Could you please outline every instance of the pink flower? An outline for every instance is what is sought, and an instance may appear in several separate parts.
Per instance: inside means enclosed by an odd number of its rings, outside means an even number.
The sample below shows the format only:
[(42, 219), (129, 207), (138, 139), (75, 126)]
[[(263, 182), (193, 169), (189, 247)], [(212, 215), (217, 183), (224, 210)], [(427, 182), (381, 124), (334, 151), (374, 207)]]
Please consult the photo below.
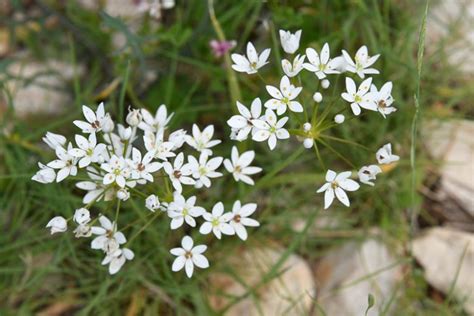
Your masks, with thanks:
[(232, 40), (233, 41), (226, 41), (210, 40), (209, 44), (215, 57), (218, 58), (222, 56), (236, 46), (236, 41)]

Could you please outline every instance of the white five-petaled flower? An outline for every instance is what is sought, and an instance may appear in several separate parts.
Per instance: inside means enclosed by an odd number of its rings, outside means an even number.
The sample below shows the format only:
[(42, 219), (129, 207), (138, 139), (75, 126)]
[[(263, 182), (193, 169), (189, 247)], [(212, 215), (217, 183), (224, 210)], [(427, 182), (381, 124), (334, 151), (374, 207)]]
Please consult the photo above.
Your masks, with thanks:
[(74, 176), (77, 175), (77, 159), (68, 153), (72, 148), (72, 144), (69, 142), (67, 151), (62, 147), (58, 146), (55, 151), (58, 159), (52, 161), (47, 164), (48, 167), (55, 169), (61, 169), (57, 173), (56, 182), (60, 182), (70, 175)]
[(254, 185), (254, 181), (249, 176), (261, 172), (262, 169), (260, 167), (250, 166), (255, 156), (255, 151), (247, 151), (239, 155), (237, 147), (233, 146), (231, 154), (231, 159), (224, 159), (224, 165), (228, 172), (233, 174), (235, 181), (241, 181), (250, 185)]
[(235, 53), (231, 55), (231, 57), (234, 63), (231, 67), (236, 71), (241, 72), (245, 72), (248, 74), (252, 74), (257, 73), (258, 69), (259, 69), (268, 63), (267, 59), (268, 59), (271, 49), (265, 49), (259, 56), (254, 46), (251, 42), (248, 42), (247, 47), (246, 54), (247, 56)]
[(171, 249), (170, 252), (172, 255), (177, 256), (172, 265), (172, 271), (175, 272), (179, 271), (185, 268), (186, 274), (190, 279), (193, 274), (194, 266), (195, 265), (200, 268), (204, 269), (209, 267), (209, 263), (207, 259), (203, 254), (207, 249), (207, 246), (203, 245), (197, 245), (193, 247), (194, 242), (190, 236), (184, 236), (181, 243), (181, 247)]
[(230, 220), (230, 224), (239, 238), (243, 240), (247, 240), (247, 232), (245, 226), (254, 227), (259, 227), (259, 222), (255, 220), (248, 217), (254, 213), (258, 205), (254, 203), (249, 203), (241, 206), (241, 202), (238, 200), (234, 202), (232, 212), (232, 219)]
[(118, 249), (112, 253), (106, 255), (104, 259), (101, 264), (104, 265), (109, 265), (108, 272), (109, 270), (109, 274), (113, 275), (117, 273), (125, 263), (128, 260), (133, 260), (134, 256), (134, 252), (127, 248), (121, 248), (123, 249)]
[(83, 131), (83, 133), (89, 133), (101, 131), (104, 124), (106, 120), (108, 115), (105, 114), (104, 106), (103, 102), (99, 104), (96, 113), (88, 107), (84, 105), (82, 107), (84, 116), (87, 121), (75, 120), (73, 123)]
[(65, 137), (61, 135), (50, 132), (47, 132), (45, 136), (42, 139), (50, 148), (54, 150), (59, 146), (64, 147), (67, 141)]
[(346, 206), (350, 206), (350, 202), (348, 197), (345, 191), (355, 191), (359, 189), (360, 185), (354, 180), (350, 179), (351, 173), (350, 171), (343, 172), (338, 174), (332, 170), (328, 170), (326, 174), (326, 183), (321, 187), (317, 191), (317, 193), (325, 192), (324, 199), (324, 209), (327, 209), (332, 203), (334, 199), (334, 196), (336, 196), (338, 200)]
[(181, 151), (176, 157), (172, 166), (170, 162), (164, 162), (163, 167), (166, 173), (168, 174), (174, 188), (178, 193), (182, 193), (182, 184), (189, 185), (195, 185), (195, 180), (190, 177), (192, 170), (189, 164), (184, 164), (184, 155)]
[(379, 149), (376, 153), (376, 158), (379, 164), (389, 164), (398, 161), (400, 157), (397, 155), (392, 154), (392, 150), (390, 142)]
[(347, 71), (357, 74), (360, 78), (364, 78), (366, 74), (379, 74), (378, 70), (374, 68), (368, 68), (376, 62), (380, 55), (378, 54), (370, 57), (368, 54), (368, 50), (365, 45), (360, 47), (356, 53), (355, 60), (354, 62), (351, 57), (346, 50), (342, 50), (343, 56), (347, 63), (346, 68)]
[(65, 218), (61, 216), (57, 216), (55, 217), (54, 217), (47, 223), (46, 228), (50, 228), (51, 232), (51, 235), (60, 232), (65, 232), (67, 229), (67, 222)]
[(149, 111), (145, 109), (141, 109), (141, 113), (143, 119), (138, 126), (138, 127), (144, 131), (148, 131), (156, 133), (159, 132), (163, 132), (171, 119), (175, 113), (171, 113), (168, 117), (166, 105), (162, 104), (156, 111), (155, 118)]
[(297, 55), (294, 59), (292, 63), (286, 59), (283, 59), (281, 62), (282, 68), (285, 74), (290, 78), (295, 76), (299, 74), (299, 72), (303, 69), (304, 61), (306, 57), (305, 55), (299, 56), (301, 55)]
[(153, 212), (160, 208), (160, 204), (159, 200), (157, 196), (153, 194), (154, 195), (150, 195), (146, 198), (145, 203), (146, 208)]
[(45, 184), (54, 182), (54, 181), (56, 177), (56, 172), (51, 168), (39, 162), (38, 161), (38, 165), (40, 169), (36, 173), (31, 179), (37, 182)]
[(184, 222), (193, 227), (197, 226), (194, 218), (200, 217), (205, 213), (205, 209), (199, 206), (195, 206), (196, 200), (195, 196), (190, 197), (186, 200), (181, 194), (175, 192), (174, 196), (174, 200), (169, 204), (168, 209), (168, 215), (172, 220), (170, 224), (171, 229), (176, 229), (182, 226)]
[(302, 31), (300, 30), (296, 31), (293, 35), (290, 31), (280, 30), (279, 31), (280, 39), (282, 47), (285, 52), (289, 54), (295, 53), (297, 49), (298, 51)]
[(177, 155), (172, 151), (175, 146), (173, 142), (168, 141), (168, 142), (163, 141), (163, 133), (159, 132), (155, 133), (150, 131), (145, 131), (143, 138), (146, 150), (154, 153), (154, 158), (160, 159), (165, 161), (169, 158)]
[(258, 130), (254, 133), (252, 139), (258, 142), (268, 140), (268, 144), (270, 149), (272, 150), (276, 147), (277, 139), (288, 139), (290, 135), (288, 131), (285, 129), (283, 127), (288, 120), (288, 117), (283, 117), (277, 121), (277, 117), (273, 111), (267, 108), (265, 115), (265, 121), (260, 119), (251, 121)]
[(376, 86), (372, 84), (370, 90), (369, 94), (371, 95), (371, 100), (375, 103), (377, 110), (385, 119), (387, 114), (388, 115), (397, 110), (396, 108), (391, 106), (394, 100), (391, 94), (392, 88), (392, 82), (386, 82), (381, 88), (379, 92), (376, 87)]
[(84, 168), (93, 162), (98, 162), (101, 160), (101, 156), (106, 149), (106, 145), (101, 143), (97, 144), (97, 141), (95, 132), (91, 132), (88, 139), (81, 135), (75, 135), (75, 139), (77, 144), (79, 148), (73, 148), (67, 152), (70, 154), (70, 155), (79, 159), (78, 165), (80, 168)]
[(368, 92), (371, 86), (372, 78), (368, 78), (363, 81), (357, 90), (354, 80), (346, 76), (346, 88), (347, 92), (343, 92), (341, 95), (343, 99), (350, 103), (352, 111), (357, 117), (361, 112), (361, 108), (376, 111), (377, 107), (372, 99), (372, 95)]
[(215, 171), (222, 164), (223, 158), (221, 157), (214, 157), (208, 160), (209, 157), (207, 153), (203, 152), (199, 156), (199, 161), (193, 156), (188, 156), (188, 164), (192, 171), (192, 177), (196, 180), (196, 184), (198, 188), (203, 185), (208, 188), (211, 186), (211, 182), (210, 178), (214, 178), (221, 177), (222, 173)]
[(127, 179), (130, 177), (131, 173), (129, 168), (124, 158), (113, 155), (108, 162), (101, 165), (101, 168), (107, 172), (103, 179), (103, 184), (107, 185), (114, 182), (123, 189), (126, 184)]
[(358, 172), (359, 181), (362, 183), (372, 186), (374, 186), (374, 183), (370, 181), (376, 179), (376, 175), (382, 172), (381, 168), (377, 165), (370, 165), (368, 166), (363, 166)]
[(340, 72), (337, 70), (339, 63), (340, 63), (338, 59), (330, 59), (330, 49), (328, 43), (325, 43), (321, 51), (320, 55), (312, 48), (306, 48), (306, 55), (308, 59), (309, 63), (304, 63), (304, 68), (309, 71), (315, 73), (319, 80), (326, 78), (326, 74), (336, 74)]
[(126, 239), (123, 233), (117, 231), (116, 223), (114, 221), (113, 223), (106, 217), (102, 215), (98, 218), (101, 225), (101, 227), (97, 226), (93, 226), (91, 229), (93, 234), (98, 236), (92, 240), (91, 245), (91, 249), (99, 249), (103, 250), (106, 254), (112, 254), (121, 247), (119, 245), (126, 243)]
[(133, 179), (144, 179), (150, 182), (153, 182), (153, 178), (152, 173), (158, 171), (162, 166), (162, 164), (157, 162), (152, 162), (155, 152), (147, 152), (143, 158), (141, 153), (138, 149), (134, 148), (132, 150), (132, 158), (131, 162), (132, 172), (131, 174)]
[(212, 231), (217, 238), (221, 240), (221, 234), (229, 235), (233, 235), (235, 232), (231, 225), (228, 223), (232, 217), (232, 213), (229, 212), (224, 214), (224, 206), (222, 202), (217, 202), (214, 206), (211, 213), (207, 212), (202, 215), (206, 222), (202, 224), (199, 230), (200, 233), (205, 235), (210, 233)]
[(213, 154), (211, 148), (221, 143), (221, 140), (212, 140), (214, 132), (214, 126), (210, 125), (203, 129), (202, 133), (199, 128), (196, 124), (193, 124), (192, 131), (192, 136), (186, 134), (186, 141), (189, 145), (195, 149), (200, 152), (207, 152), (209, 156)]
[(235, 115), (230, 118), (227, 122), (229, 126), (236, 130), (236, 140), (241, 141), (245, 140), (248, 136), (254, 127), (252, 121), (252, 120), (260, 118), (261, 114), (261, 110), (262, 106), (260, 98), (255, 98), (252, 102), (250, 111), (242, 104), (237, 101), (236, 104), (240, 115)]
[(280, 82), (280, 89), (269, 85), (265, 86), (267, 91), (273, 98), (265, 102), (264, 106), (269, 109), (276, 111), (278, 115), (282, 115), (286, 111), (287, 107), (294, 112), (303, 112), (303, 107), (299, 102), (294, 100), (299, 95), (302, 90), (302, 87), (296, 87), (291, 84), (289, 79), (287, 76), (283, 76)]

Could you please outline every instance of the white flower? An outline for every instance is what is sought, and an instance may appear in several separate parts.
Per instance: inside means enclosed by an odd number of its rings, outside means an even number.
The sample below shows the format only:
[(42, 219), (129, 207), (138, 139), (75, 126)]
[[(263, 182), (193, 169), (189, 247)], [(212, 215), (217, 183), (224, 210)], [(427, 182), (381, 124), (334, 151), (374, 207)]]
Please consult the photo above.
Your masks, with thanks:
[(283, 128), (283, 127), (288, 120), (288, 117), (284, 117), (277, 121), (277, 117), (273, 111), (267, 108), (265, 115), (265, 121), (261, 120), (253, 120), (252, 122), (259, 130), (254, 133), (252, 139), (258, 142), (268, 140), (269, 149), (273, 150), (275, 147), (278, 139), (289, 139), (289, 134), (287, 130)]
[(47, 223), (46, 228), (50, 228), (51, 230), (51, 235), (60, 232), (65, 232), (67, 229), (67, 222), (65, 218), (61, 216), (57, 216), (55, 217), (54, 217)]
[(154, 212), (158, 209), (160, 208), (160, 203), (158, 197), (155, 195), (150, 195), (146, 198), (145, 202), (145, 206), (151, 211)]
[(149, 111), (145, 109), (141, 109), (141, 113), (144, 120), (137, 126), (144, 131), (148, 131), (156, 133), (158, 132), (162, 133), (173, 116), (172, 112), (168, 117), (166, 105), (162, 104), (157, 110), (154, 118)]
[(90, 212), (85, 208), (80, 208), (75, 210), (75, 215), (74, 213), (73, 220), (78, 224), (85, 224), (89, 222), (91, 218), (90, 217)]
[(57, 146), (64, 147), (65, 145), (67, 140), (66, 139), (64, 136), (50, 132), (47, 132), (45, 136), (42, 139), (51, 149), (55, 150)]
[(135, 127), (139, 125), (141, 123), (142, 119), (142, 115), (138, 109), (132, 109), (130, 106), (129, 108), (129, 112), (126, 118), (126, 122), (131, 126)]
[(371, 180), (375, 180), (377, 174), (382, 172), (381, 168), (379, 166), (375, 165), (371, 165), (367, 166), (363, 166), (358, 172), (359, 181), (362, 183), (372, 186), (374, 186), (374, 182), (370, 182)]
[(154, 152), (154, 158), (160, 159), (165, 161), (169, 158), (177, 155), (172, 151), (175, 145), (172, 141), (166, 142), (163, 141), (163, 135), (160, 131), (156, 134), (150, 131), (145, 131), (143, 138), (145, 146), (148, 152)]
[(173, 148), (170, 150), (175, 150), (181, 148), (185, 142), (186, 131), (184, 129), (180, 129), (171, 133), (168, 138), (168, 141), (174, 144)]
[(192, 238), (188, 236), (184, 236), (181, 243), (182, 248), (174, 248), (170, 250), (170, 253), (175, 256), (177, 256), (172, 265), (172, 271), (175, 272), (179, 271), (185, 268), (186, 274), (189, 278), (192, 276), (194, 269), (194, 265), (200, 268), (204, 269), (209, 267), (209, 263), (207, 259), (203, 254), (207, 249), (207, 246), (203, 245), (197, 245), (193, 248), (193, 242)]
[(286, 111), (287, 105), (291, 111), (296, 112), (303, 112), (303, 107), (298, 101), (294, 101), (298, 96), (302, 90), (302, 87), (296, 87), (291, 84), (289, 79), (287, 76), (283, 76), (280, 82), (280, 91), (275, 87), (268, 85), (267, 84), (266, 89), (272, 98), (265, 102), (264, 106), (269, 109), (274, 110), (276, 109), (278, 115), (281, 115)]
[(303, 65), (305, 69), (311, 72), (314, 72), (315, 74), (320, 80), (326, 78), (326, 74), (336, 74), (340, 72), (337, 69), (339, 61), (338, 59), (334, 60), (330, 58), (330, 49), (328, 43), (325, 43), (321, 51), (320, 55), (312, 48), (306, 48), (306, 55), (308, 59), (309, 63), (306, 63)]
[(233, 69), (238, 72), (245, 72), (248, 74), (252, 74), (257, 73), (258, 69), (262, 67), (268, 63), (267, 59), (268, 59), (271, 50), (269, 48), (264, 50), (259, 56), (255, 48), (250, 41), (247, 45), (247, 50), (246, 52), (247, 56), (235, 53), (231, 55), (231, 57), (234, 63), (232, 66)]
[(214, 132), (214, 125), (209, 125), (201, 132), (199, 128), (196, 124), (193, 124), (192, 132), (193, 136), (186, 135), (186, 141), (189, 145), (195, 149), (200, 152), (206, 152), (210, 155), (212, 155), (212, 151), (211, 148), (217, 145), (222, 142), (219, 140), (211, 140), (213, 136)]
[(392, 154), (392, 150), (390, 142), (381, 148), (376, 152), (376, 158), (379, 164), (390, 164), (390, 163), (398, 161), (400, 157)]
[(119, 249), (120, 245), (126, 243), (126, 239), (123, 233), (117, 231), (116, 224), (115, 222), (112, 223), (108, 218), (103, 215), (99, 217), (99, 221), (102, 227), (94, 226), (92, 228), (92, 233), (99, 236), (92, 240), (91, 245), (91, 249), (102, 249), (105, 253), (110, 254), (114, 253), (115, 251)]
[(90, 225), (86, 224), (80, 224), (74, 229), (73, 233), (74, 233), (76, 238), (85, 237), (90, 237), (92, 234), (92, 230)]
[(76, 183), (76, 187), (80, 188), (80, 189), (88, 191), (83, 198), (82, 203), (87, 204), (95, 200), (99, 201), (103, 196), (105, 201), (109, 201), (113, 199), (113, 195), (111, 190), (106, 191), (106, 186), (102, 183), (104, 178), (100, 175), (98, 175), (98, 171), (94, 169), (89, 167), (88, 170), (88, 175), (92, 181), (83, 181)]
[(240, 201), (238, 200), (234, 202), (232, 212), (232, 218), (230, 224), (240, 239), (245, 240), (247, 239), (247, 232), (245, 226), (254, 227), (259, 227), (259, 222), (255, 220), (248, 217), (254, 213), (258, 205), (254, 203), (249, 203), (242, 206)]
[(356, 53), (355, 62), (352, 59), (346, 50), (342, 50), (343, 56), (347, 63), (346, 70), (350, 72), (355, 73), (361, 78), (365, 78), (365, 74), (379, 74), (378, 70), (374, 68), (367, 68), (374, 64), (377, 60), (380, 55), (378, 54), (374, 56), (370, 57), (368, 54), (368, 50), (365, 45), (360, 47)]
[(93, 162), (95, 163), (100, 161), (102, 155), (106, 149), (106, 144), (97, 144), (96, 134), (94, 132), (90, 133), (90, 134), (88, 139), (81, 135), (75, 135), (75, 139), (77, 144), (79, 148), (73, 148), (67, 152), (70, 154), (70, 155), (79, 159), (78, 166), (79, 164), (79, 168), (83, 168), (87, 166)]
[(228, 125), (233, 128), (236, 132), (235, 139), (241, 141), (247, 139), (250, 132), (253, 128), (252, 120), (260, 118), (261, 114), (261, 108), (262, 106), (260, 98), (255, 98), (252, 102), (250, 111), (242, 104), (237, 101), (236, 104), (240, 115), (235, 115), (230, 118), (227, 122)]
[(144, 179), (150, 182), (153, 182), (153, 177), (151, 174), (159, 170), (162, 166), (162, 164), (157, 162), (152, 162), (155, 152), (147, 152), (143, 158), (141, 153), (138, 149), (134, 148), (132, 150), (132, 158), (131, 162), (132, 172), (132, 179)]
[(101, 131), (104, 123), (105, 123), (107, 117), (105, 113), (104, 106), (103, 102), (100, 103), (96, 112), (95, 112), (88, 107), (84, 105), (82, 107), (84, 116), (87, 121), (75, 120), (73, 123), (82, 130), (83, 133), (89, 133)]
[(321, 81), (321, 85), (323, 89), (325, 89), (329, 88), (330, 84), (330, 81), (328, 79), (324, 79)]
[(114, 131), (114, 126), (115, 128), (114, 122), (108, 113), (105, 116), (105, 117), (101, 124), (102, 126), (102, 131), (105, 133), (110, 133)]
[(101, 264), (105, 265), (109, 264), (109, 274), (113, 275), (117, 273), (125, 263), (128, 259), (129, 261), (134, 258), (134, 254), (131, 250), (127, 248), (122, 248), (124, 249), (118, 249), (114, 252), (110, 254), (107, 254)]
[(371, 86), (372, 78), (368, 78), (361, 83), (358, 90), (354, 81), (350, 78), (346, 76), (346, 88), (347, 92), (343, 92), (341, 95), (344, 100), (351, 103), (351, 108), (353, 113), (357, 116), (361, 113), (361, 108), (376, 111), (377, 107), (371, 98), (373, 96), (367, 92)]
[(59, 159), (54, 160), (48, 163), (47, 166), (54, 169), (60, 169), (57, 174), (56, 182), (60, 182), (70, 175), (74, 176), (77, 175), (77, 168), (76, 164), (78, 160), (67, 152), (73, 148), (70, 142), (68, 146), (68, 151), (63, 148), (58, 146), (55, 151), (57, 156)]
[(379, 92), (376, 87), (376, 86), (372, 84), (369, 94), (370, 94), (372, 100), (375, 104), (377, 108), (377, 111), (381, 113), (384, 118), (388, 115), (397, 110), (396, 108), (391, 106), (394, 101), (393, 97), (391, 96), (392, 86), (392, 82), (386, 82), (381, 88)]
[(335, 123), (340, 124), (342, 124), (345, 120), (345, 116), (342, 114), (337, 114), (334, 118)]
[(38, 161), (38, 165), (40, 169), (36, 173), (31, 179), (40, 183), (51, 183), (55, 181), (56, 175), (55, 171), (51, 168), (39, 162)]
[(300, 30), (296, 31), (293, 35), (290, 31), (280, 30), (279, 31), (280, 39), (283, 50), (287, 53), (290, 54), (294, 54), (299, 47), (300, 40), (302, 31)]
[(243, 153), (239, 156), (238, 150), (236, 146), (233, 146), (231, 154), (231, 160), (225, 158), (224, 165), (228, 172), (233, 174), (235, 181), (241, 181), (250, 185), (254, 185), (254, 181), (248, 176), (261, 172), (262, 169), (259, 167), (250, 166), (255, 156), (255, 151), (247, 151)]
[(205, 209), (201, 207), (195, 205), (196, 201), (196, 197), (194, 195), (186, 200), (181, 194), (175, 193), (174, 196), (174, 200), (169, 204), (168, 209), (168, 215), (172, 220), (170, 225), (171, 229), (176, 229), (182, 226), (185, 221), (189, 226), (196, 227), (196, 222), (194, 218), (200, 217), (205, 213)]
[(324, 209), (327, 209), (332, 203), (334, 199), (334, 196), (336, 196), (338, 200), (346, 206), (350, 206), (350, 202), (348, 197), (345, 191), (355, 191), (359, 189), (360, 185), (355, 181), (349, 178), (351, 175), (350, 171), (343, 172), (338, 174), (332, 170), (328, 170), (326, 176), (326, 183), (321, 187), (317, 190), (317, 193), (325, 192), (324, 199)]
[(125, 159), (122, 157), (118, 157), (114, 154), (109, 161), (109, 162), (101, 164), (101, 168), (107, 172), (103, 179), (103, 184), (107, 185), (115, 182), (119, 187), (124, 188), (126, 184), (126, 180), (130, 177), (130, 170), (127, 165)]
[(195, 180), (190, 177), (192, 170), (189, 164), (184, 164), (183, 166), (184, 160), (184, 154), (180, 152), (175, 159), (173, 165), (168, 162), (163, 162), (163, 167), (165, 171), (169, 176), (172, 182), (173, 186), (178, 193), (182, 193), (182, 184), (189, 185), (195, 185)]
[(199, 230), (200, 233), (206, 235), (212, 231), (217, 238), (221, 240), (221, 233), (227, 235), (232, 235), (235, 233), (233, 227), (228, 223), (232, 217), (232, 213), (227, 213), (223, 214), (224, 212), (224, 207), (222, 202), (217, 202), (214, 206), (211, 213), (207, 212), (202, 215), (206, 222), (202, 224)]
[(199, 187), (202, 185), (209, 188), (211, 186), (211, 182), (210, 178), (214, 178), (221, 177), (222, 173), (214, 171), (222, 164), (223, 158), (221, 157), (214, 157), (208, 160), (208, 153), (202, 152), (199, 157), (199, 161), (193, 156), (188, 156), (188, 164), (192, 171), (192, 175), (195, 180), (196, 178), (196, 183)]
[(305, 55), (299, 56), (301, 55), (297, 55), (294, 59), (292, 63), (286, 59), (283, 59), (281, 62), (282, 68), (285, 74), (289, 77), (293, 77), (298, 75), (299, 73), (303, 68), (303, 64), (306, 57)]

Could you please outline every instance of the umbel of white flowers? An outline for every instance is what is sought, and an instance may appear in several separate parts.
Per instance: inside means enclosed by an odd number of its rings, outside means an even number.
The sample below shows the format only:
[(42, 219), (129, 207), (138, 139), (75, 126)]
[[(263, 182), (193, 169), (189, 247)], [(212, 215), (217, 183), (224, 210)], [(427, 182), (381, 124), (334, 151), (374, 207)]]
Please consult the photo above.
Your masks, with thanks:
[[(218, 178), (225, 177), (221, 171), (227, 170), (234, 180), (254, 185), (252, 177), (263, 169), (251, 165), (256, 155), (252, 150), (240, 153), (234, 146), (229, 159), (213, 155), (213, 149), (222, 141), (213, 139), (214, 128), (211, 124), (203, 129), (194, 124), (191, 136), (184, 130), (168, 131), (168, 125), (174, 114), (169, 115), (165, 105), (161, 105), (153, 116), (147, 109), (138, 110), (130, 108), (126, 120), (127, 126), (116, 124), (105, 110), (102, 102), (95, 111), (87, 106), (83, 106), (84, 120), (73, 121), (82, 134), (75, 135), (74, 142), (70, 142), (63, 136), (48, 131), (43, 140), (56, 153), (56, 159), (45, 164), (39, 163), (40, 170), (31, 178), (39, 183), (48, 183), (74, 180), (78, 188), (85, 191), (82, 205), (72, 214), (52, 218), (46, 225), (53, 234), (66, 232), (71, 218), (75, 228), (73, 232), (76, 238), (92, 238), (91, 249), (102, 251), (105, 256), (101, 264), (108, 265), (110, 275), (117, 273), (127, 261), (133, 260), (135, 256), (124, 233), (119, 230), (120, 217), (118, 211), (113, 221), (100, 212), (96, 218), (92, 218), (90, 211), (96, 202), (103, 200), (109, 203), (115, 203), (118, 207), (132, 196), (143, 201), (143, 210), (168, 214), (171, 229), (176, 230), (183, 226), (197, 227), (197, 222), (201, 223), (197, 231), (207, 235), (212, 231), (217, 238), (221, 239), (221, 232), (226, 235), (235, 235), (243, 240), (247, 239), (247, 227), (256, 227), (260, 223), (248, 217), (258, 208), (255, 203), (241, 205), (241, 201), (234, 201), (232, 209), (219, 200), (210, 212), (197, 204), (197, 196), (184, 196), (183, 186), (209, 189)], [(188, 277), (192, 277), (194, 265), (201, 268), (208, 268), (209, 262), (202, 254), (207, 246), (193, 246), (191, 237), (185, 236), (182, 243), (182, 252), (174, 248), (171, 253), (178, 256), (171, 268), (175, 272), (184, 267)], [(141, 138), (144, 148), (134, 144)], [(142, 192), (156, 192), (145, 197)], [(167, 199), (168, 193), (172, 195), (172, 200)], [(149, 187), (137, 190), (138, 186)], [(171, 192), (165, 191), (167, 186)], [(221, 167), (224, 161), (225, 169)]]
[[(258, 97), (253, 100), (249, 109), (241, 102), (237, 102), (238, 113), (226, 121), (231, 128), (231, 140), (243, 141), (249, 138), (258, 142), (268, 141), (269, 150), (274, 150), (279, 140), (290, 139), (289, 126), (292, 123), (286, 113), (290, 112), (292, 118), (299, 115), (302, 121), (309, 116), (312, 120), (303, 124), (296, 134), (297, 139), (302, 140), (305, 148), (316, 147), (316, 138), (320, 131), (318, 127), (322, 125), (339, 125), (345, 123), (345, 114), (337, 113), (330, 124), (317, 121), (317, 116), (307, 113), (317, 113), (317, 107), (325, 101), (320, 91), (309, 91), (313, 96), (314, 104), (303, 104), (301, 96), (303, 89), (300, 73), (305, 70), (315, 75), (314, 81), (320, 81), (319, 85), (326, 90), (330, 85), (329, 76), (352, 73), (364, 80), (358, 85), (349, 75), (345, 79), (346, 91), (338, 93), (342, 99), (349, 103), (350, 109), (355, 116), (359, 116), (363, 110), (378, 112), (385, 118), (397, 110), (392, 105), (394, 100), (391, 95), (393, 84), (387, 81), (379, 90), (373, 83), (373, 78), (365, 76), (380, 74), (379, 70), (372, 67), (380, 55), (369, 56), (367, 46), (360, 47), (353, 58), (346, 50), (342, 50), (339, 56), (331, 57), (331, 51), (328, 43), (324, 43), (320, 52), (310, 46), (294, 57), (293, 61), (289, 60), (289, 56), (281, 60), (281, 66), (284, 74), (281, 78), (278, 87), (268, 83), (265, 87), (269, 96), (263, 103), (266, 110), (262, 111), (262, 100)], [(324, 209), (328, 208), (336, 197), (344, 206), (351, 206), (347, 192), (357, 191), (361, 185), (353, 179), (352, 171), (336, 172), (332, 170), (327, 170), (325, 183), (316, 191), (320, 193), (324, 192)], [(267, 64), (270, 48), (264, 49), (262, 54), (258, 55), (253, 44), (249, 42), (247, 46), (247, 56), (237, 54), (233, 54), (234, 66), (235, 71), (251, 74), (257, 73)], [(279, 30), (282, 50), (289, 55), (296, 54), (300, 48), (301, 30), (294, 32)], [(360, 183), (374, 186), (374, 181), (382, 169), (377, 165), (362, 166), (357, 175)], [(395, 163), (400, 158), (392, 154), (391, 145), (387, 144), (377, 151), (376, 157), (379, 164)], [(311, 81), (307, 86), (314, 87), (315, 83)], [(292, 79), (298, 76), (298, 80)], [(234, 170), (229, 166), (228, 170)]]

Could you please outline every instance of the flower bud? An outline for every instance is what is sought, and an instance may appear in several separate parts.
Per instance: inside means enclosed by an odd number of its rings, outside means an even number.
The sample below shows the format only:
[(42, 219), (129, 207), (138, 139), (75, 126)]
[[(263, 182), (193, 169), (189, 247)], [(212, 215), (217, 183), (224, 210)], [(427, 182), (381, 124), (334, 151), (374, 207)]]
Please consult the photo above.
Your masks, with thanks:
[(323, 81), (322, 79), (321, 85), (323, 89), (327, 89), (330, 85), (330, 81), (326, 79), (324, 79)]
[(340, 124), (344, 122), (345, 118), (346, 117), (342, 114), (337, 114), (334, 119), (334, 121), (338, 124)]
[(305, 132), (309, 132), (310, 131), (312, 126), (311, 125), (309, 122), (307, 122), (303, 124), (303, 129)]
[(66, 139), (64, 136), (50, 132), (47, 132), (45, 136), (42, 139), (50, 148), (54, 150), (58, 147), (64, 147), (66, 143)]
[(299, 30), (293, 34), (289, 31), (281, 30), (279, 32), (281, 44), (283, 48), (283, 49), (286, 53), (291, 54), (295, 53), (298, 48), (299, 48), (301, 33), (303, 31)]
[(109, 133), (113, 132), (114, 128), (114, 123), (109, 114), (110, 113), (107, 113), (102, 123), (102, 131), (105, 133)]
[(314, 101), (318, 103), (320, 103), (321, 102), (323, 98), (321, 93), (317, 92), (315, 94), (314, 92), (313, 99)]
[(54, 234), (60, 232), (65, 232), (67, 229), (67, 223), (66, 219), (61, 216), (56, 216), (50, 220), (46, 226), (46, 228), (50, 228), (51, 230), (51, 234)]
[(76, 209), (73, 219), (77, 224), (85, 224), (89, 222), (90, 220), (90, 212), (85, 208), (78, 208), (80, 209)]
[(150, 211), (154, 212), (160, 207), (160, 203), (158, 197), (155, 195), (151, 195), (146, 198), (145, 203), (146, 209), (147, 207)]
[(139, 125), (142, 120), (142, 116), (139, 110), (137, 109), (133, 109), (129, 107), (129, 112), (126, 118), (126, 122), (131, 126), (135, 127)]
[(312, 138), (305, 138), (303, 142), (303, 146), (308, 149), (310, 149), (313, 145), (314, 142)]
[(126, 189), (122, 188), (123, 189), (118, 190), (116, 195), (119, 200), (126, 201), (130, 196), (130, 194)]
[(173, 150), (177, 149), (183, 146), (184, 142), (185, 142), (186, 132), (185, 130), (181, 129), (175, 131), (169, 135), (169, 141), (173, 143), (174, 145)]

